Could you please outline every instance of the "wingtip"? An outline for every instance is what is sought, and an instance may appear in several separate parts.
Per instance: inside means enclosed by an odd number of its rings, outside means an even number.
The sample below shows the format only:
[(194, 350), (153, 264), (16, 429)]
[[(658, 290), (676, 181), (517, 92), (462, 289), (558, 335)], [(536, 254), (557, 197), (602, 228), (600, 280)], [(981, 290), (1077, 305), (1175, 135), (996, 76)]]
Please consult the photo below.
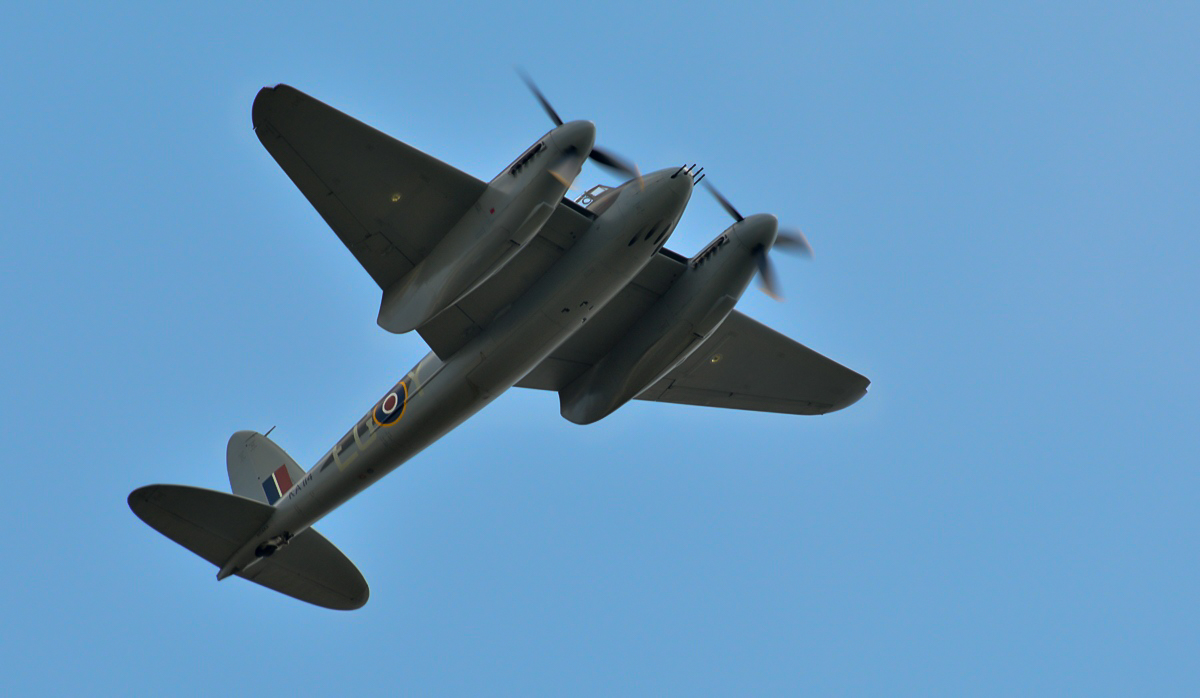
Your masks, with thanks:
[(264, 86), (257, 93), (252, 106), (252, 125), (255, 130), (267, 119), (272, 100), (277, 99), (284, 91), (297, 91), (286, 83), (278, 83), (272, 86)]
[(830, 412), (841, 410), (846, 408), (856, 403), (866, 396), (871, 381), (862, 376), (862, 383), (855, 391), (848, 391), (848, 395), (834, 405)]
[(368, 586), (366, 586), (364, 581), (364, 588), (361, 595), (350, 602), (355, 605), (350, 605), (346, 608), (344, 610), (350, 611), (359, 609), (366, 605), (370, 597), (370, 591)]
[(265, 86), (258, 91), (253, 101), (251, 112), (252, 128), (257, 130), (261, 123), (265, 122), (267, 109), (267, 101), (275, 88)]

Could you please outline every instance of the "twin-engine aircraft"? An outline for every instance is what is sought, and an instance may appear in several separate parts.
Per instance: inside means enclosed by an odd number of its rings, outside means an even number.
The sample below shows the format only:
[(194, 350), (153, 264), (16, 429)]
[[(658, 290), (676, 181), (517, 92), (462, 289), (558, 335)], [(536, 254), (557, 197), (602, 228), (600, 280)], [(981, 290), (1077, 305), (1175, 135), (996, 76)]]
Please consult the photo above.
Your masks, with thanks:
[[(318, 606), (350, 611), (366, 604), (369, 588), (353, 562), (310, 526), (428, 446), (514, 386), (559, 392), (562, 417), (580, 425), (599, 421), (632, 399), (808, 415), (843, 409), (865, 395), (868, 379), (733, 310), (757, 272), (769, 291), (775, 287), (767, 254), (776, 243), (807, 249), (801, 236), (781, 232), (769, 213), (744, 217), (718, 193), (717, 198), (736, 221), (691, 259), (665, 248), (702, 174), (689, 165), (640, 174), (628, 162), (595, 146), (595, 125), (586, 121), (563, 122), (533, 83), (529, 84), (556, 126), (486, 184), (287, 85), (261, 89), (252, 106), (253, 127), (264, 146), (382, 290), (377, 324), (394, 334), (415, 330), (433, 350), (380, 398), (312, 468), (306, 471), (265, 435), (246, 430), (231, 436), (226, 462), (233, 494), (179, 485), (150, 485), (131, 492), (128, 505), (144, 522), (218, 567), (217, 580), (235, 575)], [(587, 158), (628, 177), (619, 187), (595, 187), (576, 200), (564, 198)]]

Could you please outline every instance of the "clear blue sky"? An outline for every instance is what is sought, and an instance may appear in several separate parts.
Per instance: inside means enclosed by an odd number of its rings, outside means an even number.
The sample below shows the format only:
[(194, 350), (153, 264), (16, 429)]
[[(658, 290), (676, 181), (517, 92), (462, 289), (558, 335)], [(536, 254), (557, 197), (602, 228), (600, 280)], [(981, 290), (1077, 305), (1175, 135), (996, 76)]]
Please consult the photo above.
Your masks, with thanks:
[[(1198, 12), (1194, 3), (912, 3), (906, 4), (683, 3), (425, 4), (12, 4), (0, 13), (0, 207), (4, 218), (0, 278), (0, 426), (8, 455), (0, 520), (0, 693), (11, 695), (123, 694), (284, 695), (1193, 695), (1200, 682), (1197, 433), (1200, 199)], [(260, 86), (289, 83), (485, 180), (549, 127), (511, 68), (526, 66), (565, 117), (594, 120), (599, 142), (651, 169), (698, 161), (743, 212), (770, 211), (809, 234), (815, 259), (777, 259), (788, 303), (749, 291), (739, 308), (872, 378), (870, 395), (844, 413), (804, 418), (638, 403), (589, 428), (563, 421), (554, 395), (514, 391), (317, 526), (359, 565), (373, 588), (369, 605), (349, 615), (311, 607), (236, 579), (217, 584), (214, 568), (147, 528), (125, 506), (129, 490), (156, 481), (226, 489), (224, 443), (236, 429), (265, 430), (307, 467), (427, 349), (417, 337), (388, 335), (374, 325), (379, 291), (255, 139), (249, 107)], [(669, 246), (690, 255), (728, 224), (715, 204), (698, 193)], [(612, 180), (589, 167), (581, 184)]]

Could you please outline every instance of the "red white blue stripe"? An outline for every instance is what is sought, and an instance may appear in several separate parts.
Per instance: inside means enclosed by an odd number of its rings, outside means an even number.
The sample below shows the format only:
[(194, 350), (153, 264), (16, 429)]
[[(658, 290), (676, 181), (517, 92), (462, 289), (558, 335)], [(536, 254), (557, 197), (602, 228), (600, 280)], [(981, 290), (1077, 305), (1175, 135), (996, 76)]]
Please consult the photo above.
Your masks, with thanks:
[(286, 465), (280, 465), (268, 478), (263, 481), (262, 485), (269, 504), (273, 505), (291, 488), (293, 484), (287, 469)]

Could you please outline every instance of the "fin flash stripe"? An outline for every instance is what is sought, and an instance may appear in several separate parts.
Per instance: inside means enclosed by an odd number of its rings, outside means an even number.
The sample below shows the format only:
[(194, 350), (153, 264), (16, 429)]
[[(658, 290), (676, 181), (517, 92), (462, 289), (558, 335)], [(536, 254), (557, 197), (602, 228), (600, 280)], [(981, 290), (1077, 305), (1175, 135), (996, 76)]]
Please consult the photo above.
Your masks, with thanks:
[(268, 501), (268, 504), (273, 505), (287, 492), (292, 488), (293, 483), (285, 465), (281, 465), (269, 476), (262, 483), (263, 489)]

